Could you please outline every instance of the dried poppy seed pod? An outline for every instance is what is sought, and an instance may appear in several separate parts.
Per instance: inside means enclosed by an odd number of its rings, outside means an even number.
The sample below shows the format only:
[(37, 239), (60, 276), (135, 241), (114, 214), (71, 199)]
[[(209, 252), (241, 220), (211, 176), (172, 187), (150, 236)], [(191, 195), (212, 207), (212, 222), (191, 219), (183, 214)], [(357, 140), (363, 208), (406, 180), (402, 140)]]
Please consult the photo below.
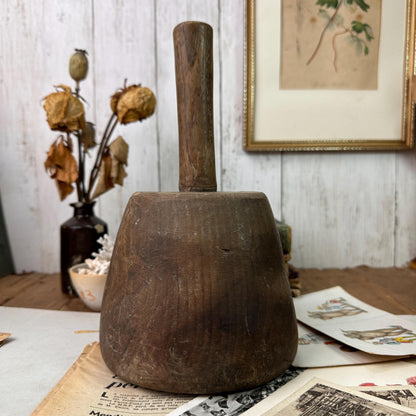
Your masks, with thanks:
[(152, 115), (155, 109), (156, 103), (156, 99), (153, 93), (149, 88), (134, 85), (127, 88), (125, 92), (120, 96), (117, 102), (117, 115), (118, 119), (121, 124), (126, 124), (131, 122), (140, 121)]
[(78, 82), (86, 78), (88, 71), (88, 64), (87, 53), (85, 50), (75, 49), (76, 52), (71, 56), (69, 63), (69, 71), (71, 78)]

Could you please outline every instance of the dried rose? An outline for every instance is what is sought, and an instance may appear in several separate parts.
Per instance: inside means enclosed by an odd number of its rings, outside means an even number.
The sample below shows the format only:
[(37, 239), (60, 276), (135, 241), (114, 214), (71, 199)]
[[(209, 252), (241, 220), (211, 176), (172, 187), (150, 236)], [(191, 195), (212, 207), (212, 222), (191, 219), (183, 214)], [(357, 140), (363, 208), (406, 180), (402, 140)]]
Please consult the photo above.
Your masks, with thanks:
[(120, 90), (118, 91), (112, 95), (110, 102), (110, 106), (113, 113), (116, 114), (117, 112), (117, 107), (118, 101), (122, 94), (123, 94), (123, 90)]
[(65, 85), (60, 85), (56, 88), (59, 88), (63, 91), (59, 91), (49, 94), (45, 99), (44, 108), (47, 115), (47, 121), (51, 129), (66, 132), (76, 131), (85, 128), (84, 107), (81, 101), (71, 93), (71, 88)]
[(140, 121), (152, 115), (155, 109), (156, 103), (156, 99), (152, 91), (146, 87), (142, 87), (140, 85), (132, 85), (125, 88), (121, 91), (116, 92), (112, 97), (110, 103), (113, 113), (117, 114), (118, 121), (123, 124), (127, 124), (131, 122)]
[(85, 50), (75, 49), (76, 52), (71, 56), (69, 63), (69, 71), (71, 78), (78, 82), (86, 78), (88, 71), (88, 64), (87, 53)]

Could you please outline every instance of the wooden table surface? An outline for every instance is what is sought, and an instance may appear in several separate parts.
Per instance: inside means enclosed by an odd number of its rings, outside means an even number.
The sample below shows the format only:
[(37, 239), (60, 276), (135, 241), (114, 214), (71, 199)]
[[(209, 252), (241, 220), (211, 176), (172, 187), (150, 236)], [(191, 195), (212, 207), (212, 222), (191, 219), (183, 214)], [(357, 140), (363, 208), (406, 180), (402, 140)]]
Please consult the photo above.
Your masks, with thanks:
[[(408, 268), (373, 268), (362, 266), (356, 268), (344, 269), (298, 269), (302, 295), (314, 291), (339, 285), (352, 295), (373, 306), (395, 314), (416, 314), (416, 271)], [(30, 273), (31, 274), (11, 275), (0, 278), (0, 305), (7, 306), (60, 310), (89, 311), (79, 298), (65, 295), (60, 290), (60, 274), (52, 274)]]

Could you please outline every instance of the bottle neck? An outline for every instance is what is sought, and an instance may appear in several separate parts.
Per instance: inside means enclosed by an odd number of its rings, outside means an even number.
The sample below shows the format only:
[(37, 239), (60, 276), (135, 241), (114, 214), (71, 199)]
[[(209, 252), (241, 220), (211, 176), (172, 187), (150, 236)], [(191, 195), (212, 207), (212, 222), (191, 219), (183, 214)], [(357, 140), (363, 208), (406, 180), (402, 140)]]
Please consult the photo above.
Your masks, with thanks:
[(94, 201), (86, 203), (87, 202), (78, 202), (69, 204), (74, 208), (74, 216), (90, 216), (94, 215), (93, 208), (95, 204), (95, 201)]

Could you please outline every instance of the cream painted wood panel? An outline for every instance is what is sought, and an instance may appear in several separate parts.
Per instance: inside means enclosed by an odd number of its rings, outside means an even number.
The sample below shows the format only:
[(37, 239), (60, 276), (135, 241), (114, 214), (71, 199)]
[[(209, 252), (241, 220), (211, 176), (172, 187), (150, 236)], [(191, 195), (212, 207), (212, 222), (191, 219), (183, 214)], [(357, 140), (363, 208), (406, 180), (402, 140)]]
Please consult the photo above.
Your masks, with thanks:
[(397, 153), (396, 158), (396, 204), (395, 243), (395, 260), (394, 264), (400, 266), (405, 264), (416, 257), (416, 155), (415, 150), (403, 153)]
[(74, 47), (80, 46), (90, 49), (92, 42), (91, 19), (91, 4), (82, 0), (74, 0), (70, 2), (57, 2), (53, 0), (33, 1), (3, 1), (0, 10), (0, 173), (0, 186), (5, 218), (15, 265), (17, 272), (35, 270), (51, 272), (59, 269), (59, 225), (72, 215), (72, 211), (67, 202), (60, 203), (54, 183), (45, 172), (43, 165), (48, 148), (57, 135), (48, 129), (45, 113), (42, 107), (42, 98), (54, 90), (53, 85), (69, 83), (68, 62)]
[(222, 190), (227, 191), (260, 191), (265, 193), (269, 200), (275, 217), (281, 218), (281, 154), (251, 154), (244, 152), (242, 147), (243, 139), (243, 67), (244, 35), (245, 31), (244, 24), (245, 0), (227, 0), (220, 2), (221, 30), (221, 106), (222, 122), (221, 129), (222, 141), (221, 145), (222, 171)]
[(220, 126), (221, 122), (220, 103), (220, 84), (219, 29), (218, 25), (219, 15), (218, 2), (214, 1), (200, 0), (156, 0), (157, 72), (158, 112), (158, 128), (160, 148), (160, 159), (161, 191), (178, 191), (179, 171), (178, 132), (174, 51), (173, 44), (173, 29), (179, 24), (185, 21), (202, 21), (211, 25), (213, 29), (213, 49), (214, 71), (213, 91), (214, 97), (214, 134), (216, 153), (216, 166), (218, 189), (220, 182)]
[[(150, 88), (158, 98), (156, 89), (155, 28), (155, 14), (154, 3), (147, 0), (102, 0), (94, 2), (94, 75), (95, 99), (94, 106), (98, 132), (100, 139), (110, 114), (110, 96), (122, 87), (126, 78), (128, 84), (141, 84)], [(131, 195), (138, 191), (157, 191), (159, 187), (157, 119), (155, 114), (143, 121), (117, 126), (113, 134), (113, 140), (120, 134), (129, 145), (127, 173), (123, 187), (117, 186), (98, 198), (98, 215), (108, 223), (110, 235), (115, 237), (126, 205)]]
[(395, 193), (395, 153), (353, 153), (343, 153), (285, 154), (283, 162), (283, 213), (286, 220), (293, 228), (292, 264), (307, 267), (343, 267), (364, 264), (381, 267), (394, 264)]
[(61, 83), (74, 86), (67, 72), (68, 60), (75, 47), (89, 51), (90, 71), (87, 80), (81, 84), (81, 94), (87, 101), (86, 107), (88, 119), (95, 122), (100, 137), (110, 114), (109, 98), (127, 77), (129, 83), (141, 83), (154, 91), (158, 101), (155, 115), (143, 122), (117, 127), (114, 138), (120, 133), (130, 145), (128, 172), (124, 188), (117, 187), (99, 198), (95, 212), (109, 224), (110, 234), (115, 235), (129, 197), (135, 191), (176, 191), (178, 187), (178, 145), (176, 95), (172, 30), (179, 23), (186, 20), (203, 20), (214, 27), (214, 118), (218, 190), (228, 191), (263, 191), (268, 197), (275, 215), (293, 227), (292, 265), (299, 267), (348, 267), (360, 264), (379, 266), (403, 265), (416, 255), (416, 167), (415, 152), (303, 153), (247, 153), (242, 150), (243, 118), (243, 88), (244, 16), (245, 0), (73, 0), (69, 2), (17, 0), (8, 0), (0, 10), (0, 190), (14, 259), (17, 271), (55, 272), (59, 270), (59, 225), (73, 214), (69, 203), (76, 200), (75, 193), (61, 203), (52, 180), (44, 172), (43, 163), (49, 146), (56, 135), (47, 127), (41, 99)]

